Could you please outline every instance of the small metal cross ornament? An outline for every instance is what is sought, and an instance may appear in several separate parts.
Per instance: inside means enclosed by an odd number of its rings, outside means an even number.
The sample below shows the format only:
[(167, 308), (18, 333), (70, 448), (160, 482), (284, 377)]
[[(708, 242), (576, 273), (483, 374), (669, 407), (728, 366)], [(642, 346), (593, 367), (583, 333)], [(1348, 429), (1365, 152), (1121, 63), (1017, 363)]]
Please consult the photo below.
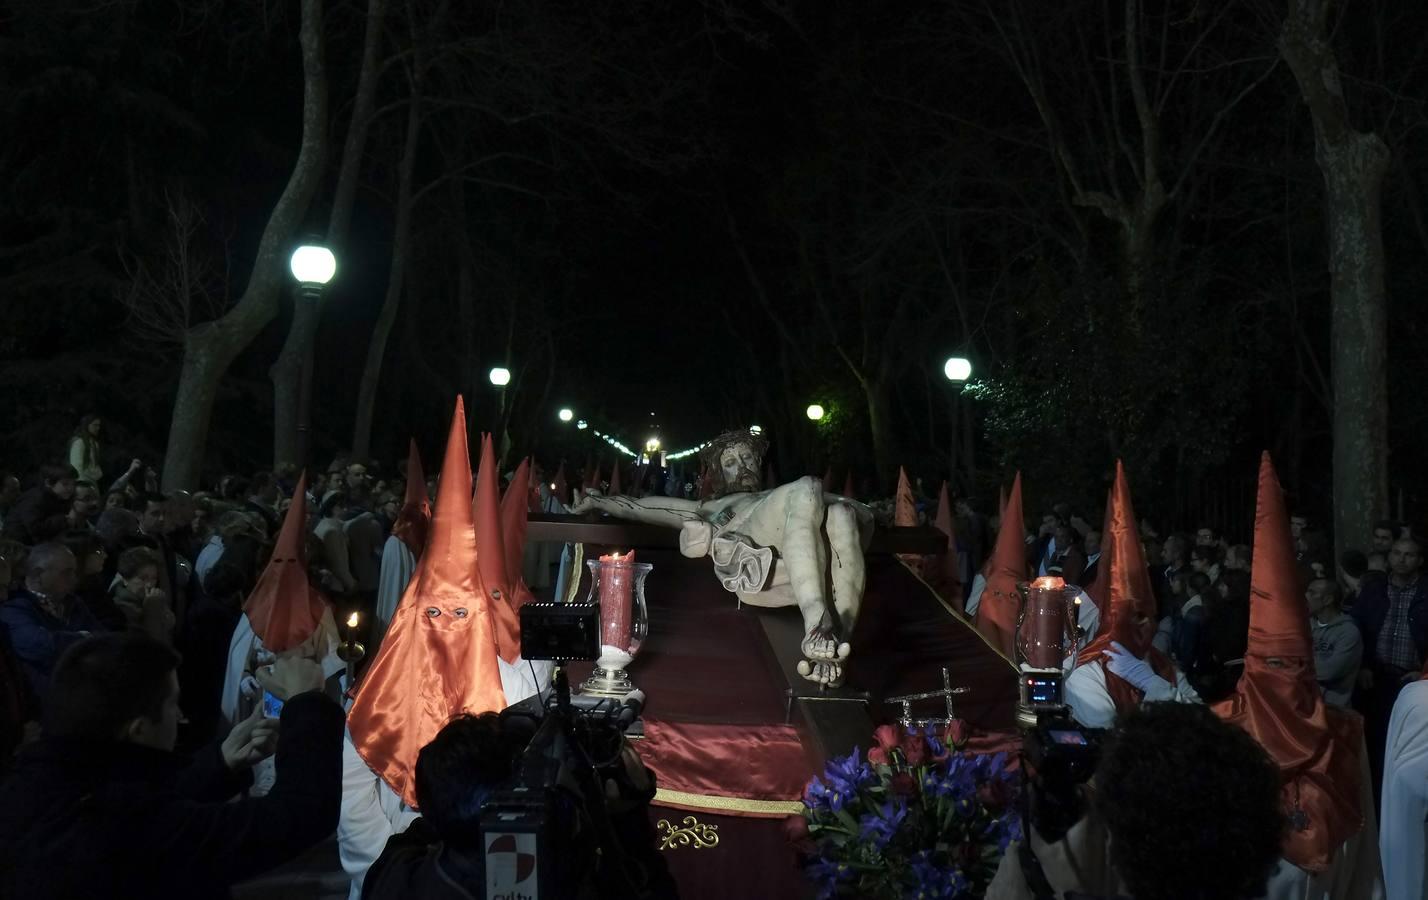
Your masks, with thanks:
[[(941, 670), (943, 686), (942, 690), (887, 698), (887, 702), (902, 704), (902, 715), (898, 722), (906, 729), (932, 725), (945, 726), (956, 719), (953, 696), (967, 693), (971, 690), (966, 687), (952, 687), (950, 683), (950, 672), (944, 666)], [(941, 697), (946, 703), (946, 718), (933, 718), (913, 719), (911, 706), (913, 702)]]

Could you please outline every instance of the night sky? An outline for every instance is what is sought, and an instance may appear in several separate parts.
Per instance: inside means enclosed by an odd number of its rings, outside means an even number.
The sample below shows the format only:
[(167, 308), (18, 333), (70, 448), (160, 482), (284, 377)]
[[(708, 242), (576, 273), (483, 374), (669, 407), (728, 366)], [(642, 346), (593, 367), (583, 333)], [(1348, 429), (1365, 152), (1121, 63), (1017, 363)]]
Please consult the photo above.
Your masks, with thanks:
[[(1115, 221), (1077, 196), (1065, 157), (1084, 191), (1134, 202), (1143, 164), (1141, 131), (1126, 80), (1125, 22), (1102, 4), (791, 2), (447, 4), (422, 0), (411, 5), (426, 33), (418, 190), (482, 154), (509, 155), (464, 184), (465, 238), (477, 262), (475, 335), (456, 327), (458, 230), (446, 186), (417, 205), (402, 307), (386, 348), (372, 452), (391, 458), (412, 434), (435, 456), (455, 392), (466, 391), (476, 429), (495, 427), (497, 400), (483, 376), (492, 365), (531, 366), (510, 399), (512, 452), (578, 460), (600, 447), (554, 419), (562, 404), (634, 446), (657, 424), (668, 449), (694, 445), (729, 425), (764, 424), (782, 472), (851, 468), (880, 484), (898, 462), (936, 479), (947, 475), (952, 433), (942, 361), (953, 352), (973, 359), (978, 383), (961, 408), (977, 437), (953, 482), (984, 497), (1021, 467), (1040, 491), (1098, 502), (1112, 458), (1122, 455), (1157, 507), (1228, 515), (1245, 501), (1204, 485), (1247, 481), (1260, 448), (1275, 452), (1291, 490), (1311, 504), (1327, 503), (1331, 422), (1326, 391), (1330, 355), (1324, 200), (1308, 115), (1287, 66), (1274, 62), (1283, 9), (1273, 4), (1146, 3), (1140, 16), (1145, 78), (1157, 104), (1159, 165), (1173, 194), (1153, 227), (1137, 281)], [(258, 237), (291, 168), (301, 129), (297, 0), (252, 5), (226, 1), (1, 2), (1, 124), (0, 277), (12, 318), (0, 344), (13, 468), (25, 470), (51, 453), (83, 412), (100, 408), (111, 418), (111, 452), (157, 458), (164, 445), (182, 349), (138, 334), (122, 299), (137, 265), (159, 266), (169, 234), (165, 196), (191, 195), (206, 217), (195, 248), (222, 269), (232, 298), (243, 292)], [(1353, 125), (1381, 134), (1394, 155), (1383, 188), (1390, 335), (1390, 481), (1412, 507), (1424, 486), (1408, 451), (1428, 412), (1416, 385), (1428, 371), (1417, 287), (1428, 255), (1423, 174), (1425, 14), (1415, 5), (1360, 4), (1334, 24)], [(410, 85), (399, 61), (382, 70), (349, 239), (317, 335), (313, 455), (322, 459), (347, 447), (367, 340), (384, 296), (393, 238), (395, 178)], [(291, 316), (286, 295), (275, 318), (233, 363), (221, 387), (205, 462), (206, 473), (271, 465), (272, 365)], [(356, 80), (365, 2), (342, 0), (325, 9), (331, 136), (326, 173), (297, 239), (324, 234)], [(405, 60), (412, 41), (405, 4), (389, 3), (381, 52)], [(1021, 73), (1031, 58), (1055, 126), (1042, 118)], [(800, 413), (816, 399), (836, 414), (815, 428)], [(517, 322), (513, 360), (502, 349), (511, 314)], [(754, 271), (742, 265), (731, 221)]]

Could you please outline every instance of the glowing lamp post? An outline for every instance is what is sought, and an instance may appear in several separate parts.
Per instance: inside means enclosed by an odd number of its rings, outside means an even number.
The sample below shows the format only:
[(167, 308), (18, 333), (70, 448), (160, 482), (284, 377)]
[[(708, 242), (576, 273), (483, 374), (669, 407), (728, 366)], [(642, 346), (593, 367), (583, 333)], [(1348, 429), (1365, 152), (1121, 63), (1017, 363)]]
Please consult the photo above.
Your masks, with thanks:
[(491, 369), (488, 376), (492, 385), (503, 388), (508, 385), (511, 379), (511, 374), (509, 370), (503, 367), (497, 367)]
[[(334, 254), (326, 247), (314, 244), (305, 244), (296, 248), (290, 258), (290, 270), (297, 284), (298, 302), (318, 302), (324, 287), (335, 276), (336, 262)], [(300, 462), (305, 463), (308, 459), (313, 353), (310, 341), (303, 351), (297, 415), (297, 426), (300, 445)]]
[[(958, 466), (958, 442), (959, 416), (963, 386), (970, 379), (972, 372), (972, 364), (968, 359), (960, 357), (950, 357), (944, 362), (943, 373), (954, 388), (951, 398), (951, 434), (949, 460), (951, 479), (955, 486)], [(972, 480), (971, 474), (972, 464), (973, 438), (972, 429), (964, 429), (963, 439), (968, 467), (968, 485)]]
[(825, 416), (825, 408), (818, 404), (812, 404), (807, 407), (806, 412), (807, 417), (812, 421), (817, 422), (822, 420)]
[(335, 256), (328, 248), (318, 245), (302, 245), (295, 249), (290, 259), (290, 271), (305, 293), (310, 292), (314, 295), (320, 294), (321, 288), (329, 282), (335, 274), (336, 268)]
[(574, 419), (574, 414), (572, 410), (568, 408), (561, 408), (558, 412), (558, 418), (561, 422), (568, 423)]
[(949, 381), (956, 383), (964, 383), (970, 378), (972, 371), (972, 366), (969, 360), (959, 357), (952, 357), (947, 359), (944, 365), (944, 374)]

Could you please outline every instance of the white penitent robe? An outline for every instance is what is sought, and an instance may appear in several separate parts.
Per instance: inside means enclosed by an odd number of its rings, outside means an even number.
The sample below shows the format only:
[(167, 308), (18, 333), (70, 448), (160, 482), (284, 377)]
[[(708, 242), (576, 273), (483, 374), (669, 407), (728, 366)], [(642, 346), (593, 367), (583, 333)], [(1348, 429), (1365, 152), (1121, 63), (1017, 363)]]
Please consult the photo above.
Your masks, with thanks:
[[(1106, 686), (1106, 674), (1102, 660), (1096, 660), (1083, 665), (1079, 665), (1067, 676), (1065, 684), (1065, 698), (1075, 720), (1086, 728), (1109, 728), (1114, 725), (1117, 714), (1116, 707)], [(1177, 669), (1174, 685), (1159, 678), (1145, 693), (1143, 702), (1180, 702), (1201, 703), (1201, 699), (1185, 678), (1184, 674)]]
[(986, 589), (987, 583), (985, 577), (979, 573), (974, 576), (964, 608), (966, 617), (970, 619), (975, 617), (982, 595)]
[(358, 753), (349, 734), (344, 737), (341, 812), (337, 830), (339, 854), (343, 869), (351, 878), (349, 900), (360, 900), (365, 873), (380, 855), (391, 837), (404, 831), (420, 813), (407, 805), (387, 784), (370, 769)]
[[(224, 733), (252, 713), (253, 709), (262, 702), (263, 689), (252, 675), (257, 667), (272, 663), (277, 656), (264, 647), (246, 614), (241, 616), (231, 640), (226, 676), (220, 703)], [(283, 655), (315, 659), (329, 679), (345, 671), (345, 663), (335, 654), (340, 642), (330, 607), (325, 611), (317, 630), (299, 647), (286, 651)], [(255, 796), (265, 796), (275, 780), (274, 762), (271, 757), (253, 766), (254, 784), (250, 791)]]
[[(1091, 807), (1088, 814), (1070, 828), (1063, 840), (1047, 844), (1033, 828), (1026, 829), (1033, 853), (1056, 896), (1060, 898), (1070, 892), (1077, 891), (1097, 897), (1126, 897), (1128, 893), (1111, 863), (1107, 831)], [(1002, 858), (997, 871), (985, 894), (985, 900), (1035, 900), (1036, 894), (1028, 883), (1017, 844), (1011, 844)]]
[(367, 650), (369, 658), (374, 658), (381, 641), (392, 619), (409, 582), (415, 570), (416, 558), (407, 545), (395, 535), (387, 538), (382, 551), (378, 585), (377, 600), (371, 640), (372, 646)]
[(1425, 858), (1428, 854), (1428, 770), (1428, 681), (1421, 680), (1404, 687), (1393, 708), (1387, 739), (1383, 781), (1381, 853), (1387, 900), (1425, 900), (1428, 896), (1428, 873), (1425, 869)]

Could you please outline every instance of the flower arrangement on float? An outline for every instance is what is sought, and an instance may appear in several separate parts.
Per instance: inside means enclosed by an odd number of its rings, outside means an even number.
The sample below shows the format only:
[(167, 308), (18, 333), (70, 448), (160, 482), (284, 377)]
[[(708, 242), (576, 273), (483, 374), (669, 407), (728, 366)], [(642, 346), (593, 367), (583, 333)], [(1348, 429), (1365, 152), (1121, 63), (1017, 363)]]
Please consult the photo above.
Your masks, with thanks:
[(954, 721), (942, 731), (884, 725), (875, 731), (877, 743), (864, 760), (859, 750), (829, 762), (822, 777), (814, 777), (805, 789), (803, 814), (789, 823), (811, 856), (805, 873), (815, 882), (819, 898), (850, 897), (893, 898), (975, 898), (983, 895), (1010, 843), (1021, 838), (1022, 826), (1018, 802), (1020, 782), (1016, 773), (1008, 771), (1006, 754), (975, 755), (965, 752), (967, 730), (964, 722)]

